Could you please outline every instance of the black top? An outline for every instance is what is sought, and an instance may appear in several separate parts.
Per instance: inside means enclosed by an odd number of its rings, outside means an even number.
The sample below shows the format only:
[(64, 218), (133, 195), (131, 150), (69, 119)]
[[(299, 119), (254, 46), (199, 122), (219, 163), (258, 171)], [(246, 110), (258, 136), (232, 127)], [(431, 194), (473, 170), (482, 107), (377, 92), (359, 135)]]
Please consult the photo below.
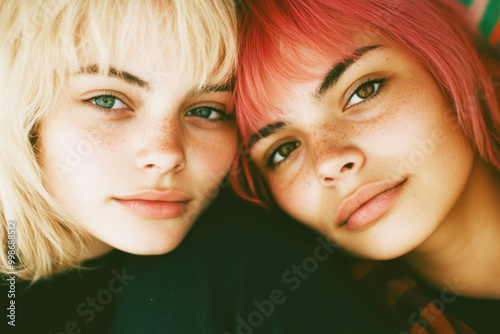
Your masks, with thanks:
[[(83, 265), (89, 268), (95, 268), (90, 270), (73, 270), (67, 273), (56, 276), (52, 279), (39, 281), (30, 287), (27, 281), (17, 281), (15, 287), (10, 285), (11, 280), (7, 281), (8, 286), (2, 285), (0, 289), (1, 297), (1, 316), (0, 333), (18, 333), (22, 334), (49, 333), (55, 334), (100, 333), (108, 332), (109, 323), (112, 316), (117, 293), (127, 284), (126, 277), (120, 264), (121, 252), (113, 251), (99, 258), (84, 263)], [(11, 301), (15, 302), (14, 317), (6, 317), (11, 314), (10, 305)], [(15, 290), (15, 296), (9, 294), (10, 290)]]
[(341, 255), (337, 248), (305, 227), (280, 214), (269, 215), (264, 209), (244, 202), (226, 188), (198, 221), (178, 248), (170, 253), (159, 256), (136, 256), (116, 251), (86, 264), (97, 268), (93, 270), (73, 271), (27, 288), (27, 284), (18, 282), (16, 288), (16, 328), (7, 325), (8, 286), (0, 286), (1, 315), (0, 333), (90, 334), (113, 333), (118, 334), (163, 333), (216, 334), (299, 333), (309, 334), (336, 333), (395, 333), (375, 311), (349, 277), (345, 265), (338, 260)]
[(339, 249), (305, 227), (280, 214), (271, 215), (265, 210), (236, 198), (232, 192), (225, 191), (201, 218), (179, 247), (172, 252), (161, 256), (141, 256), (125, 255), (123, 260), (128, 273), (136, 277), (118, 297), (114, 325), (114, 334), (156, 333), (251, 334), (264, 333), (303, 334), (342, 333), (387, 333), (394, 332), (370, 305), (348, 275), (345, 265), (338, 260), (341, 255)]

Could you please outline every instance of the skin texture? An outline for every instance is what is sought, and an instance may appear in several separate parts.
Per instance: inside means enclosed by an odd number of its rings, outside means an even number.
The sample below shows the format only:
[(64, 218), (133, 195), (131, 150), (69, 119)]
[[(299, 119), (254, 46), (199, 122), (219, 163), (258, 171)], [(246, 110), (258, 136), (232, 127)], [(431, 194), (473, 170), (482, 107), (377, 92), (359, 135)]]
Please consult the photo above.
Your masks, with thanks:
[[(318, 89), (331, 67), (350, 54), (335, 54), (317, 67), (309, 82), (287, 82), (283, 86), (272, 89), (269, 97), (283, 113), (282, 118), (270, 122), (284, 121), (289, 125), (260, 140), (251, 148), (251, 157), (264, 176), (278, 205), (293, 217), (326, 235), (352, 253), (372, 259), (391, 259), (405, 254), (422, 245), (450, 215), (463, 192), (474, 168), (482, 168), (475, 161), (474, 153), (468, 141), (455, 123), (450, 105), (431, 75), (420, 65), (391, 45), (377, 39), (360, 47), (380, 45), (357, 60), (321, 98), (316, 98)], [(361, 229), (350, 230), (335, 219), (341, 202), (364, 185), (382, 181), (398, 182), (407, 180), (392, 206), (383, 216)], [(358, 86), (369, 80), (384, 78), (384, 84), (364, 88), (373, 91), (365, 100), (359, 97)], [(273, 155), (276, 162), (286, 157), (274, 168), (269, 168), (269, 156), (276, 147), (287, 143), (293, 147), (281, 155)]]
[[(384, 260), (402, 257), (408, 265), (426, 281), (438, 288), (452, 287), (462, 295), (487, 298), (500, 298), (500, 289), (497, 284), (500, 273), (500, 178), (498, 173), (475, 154), (471, 145), (457, 124), (453, 109), (430, 73), (412, 58), (384, 40), (373, 38), (355, 50), (333, 53), (327, 58), (316, 55), (317, 64), (312, 64), (309, 80), (294, 81), (284, 80), (278, 85), (267, 84), (269, 98), (280, 112), (263, 121), (261, 127), (271, 130), (251, 145), (250, 157), (266, 182), (276, 203), (293, 217), (330, 238), (351, 253), (371, 259)], [(349, 228), (337, 213), (346, 199), (374, 183), (401, 184), (396, 195), (381, 215), (358, 228)], [(320, 89), (334, 66), (362, 49), (369, 50), (351, 64), (334, 84), (325, 90)]]
[[(164, 50), (162, 56), (165, 61), (161, 62), (149, 55), (159, 52), (155, 52), (118, 58), (110, 64), (118, 71), (125, 71), (148, 83), (139, 85), (115, 76), (101, 76), (90, 69), (96, 62), (89, 58), (83, 72), (72, 75), (67, 92), (60, 97), (54, 108), (39, 126), (40, 160), (51, 193), (59, 203), (91, 237), (87, 257), (94, 257), (114, 248), (137, 254), (161, 254), (172, 250), (181, 242), (199, 215), (215, 197), (220, 183), (232, 164), (237, 145), (234, 121), (220, 115), (226, 112), (231, 93), (226, 91), (195, 92), (198, 83), (187, 80), (172, 58), (171, 50)], [(143, 190), (175, 191), (188, 199), (183, 212), (177, 217), (162, 219), (139, 216), (115, 200)], [(95, 97), (115, 95), (119, 100), (113, 100)], [(137, 50), (146, 50), (146, 46), (137, 45)], [(150, 75), (153, 68), (156, 75)]]

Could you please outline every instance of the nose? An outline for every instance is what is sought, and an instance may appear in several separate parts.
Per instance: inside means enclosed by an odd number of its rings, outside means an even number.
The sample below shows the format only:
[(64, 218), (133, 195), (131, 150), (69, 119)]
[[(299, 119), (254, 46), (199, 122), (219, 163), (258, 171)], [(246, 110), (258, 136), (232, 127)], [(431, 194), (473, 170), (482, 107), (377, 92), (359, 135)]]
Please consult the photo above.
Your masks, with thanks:
[(341, 150), (337, 150), (334, 152), (327, 152), (326, 154), (322, 154), (316, 158), (316, 162), (317, 176), (321, 184), (325, 186), (332, 186), (336, 180), (337, 181), (359, 173), (364, 163), (364, 154), (357, 148), (353, 147), (349, 147)]
[(148, 126), (141, 127), (142, 137), (140, 140), (139, 147), (135, 164), (138, 169), (145, 171), (163, 174), (173, 173), (181, 171), (186, 166), (186, 159), (183, 145), (182, 130), (182, 126), (179, 120), (174, 118), (150, 122)]

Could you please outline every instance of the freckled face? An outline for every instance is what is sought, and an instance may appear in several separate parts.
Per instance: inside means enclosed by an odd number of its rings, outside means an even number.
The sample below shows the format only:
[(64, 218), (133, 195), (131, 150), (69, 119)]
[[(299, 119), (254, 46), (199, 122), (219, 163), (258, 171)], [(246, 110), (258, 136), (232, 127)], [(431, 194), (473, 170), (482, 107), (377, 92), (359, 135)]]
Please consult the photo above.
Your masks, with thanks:
[[(432, 76), (419, 64), (394, 47), (385, 43), (373, 42), (374, 48), (361, 48), (363, 55), (341, 73), (336, 73), (331, 61), (327, 59), (320, 78), (306, 83), (285, 83), (271, 92), (269, 97), (284, 114), (270, 121), (286, 123), (271, 135), (257, 141), (251, 149), (251, 156), (267, 182), (277, 203), (291, 216), (328, 236), (349, 251), (368, 258), (387, 259), (400, 256), (414, 249), (428, 238), (435, 231), (452, 209), (464, 189), (473, 165), (473, 152), (467, 140), (455, 123), (452, 110)], [(334, 59), (343, 60), (351, 55), (332, 55)]]
[[(230, 168), (237, 146), (234, 122), (226, 115), (230, 92), (211, 87), (196, 91), (197, 82), (188, 82), (175, 64), (160, 68), (153, 59), (130, 55), (125, 61), (114, 65), (108, 77), (98, 76), (92, 63), (82, 67), (86, 70), (71, 77), (67, 95), (60, 98), (57, 105), (40, 125), (40, 160), (50, 192), (62, 206), (93, 238), (87, 256), (94, 256), (112, 247), (136, 254), (160, 254), (172, 250), (180, 243), (202, 211), (212, 201), (223, 178)], [(150, 75), (154, 68), (157, 75)], [(164, 56), (168, 58), (168, 49)]]

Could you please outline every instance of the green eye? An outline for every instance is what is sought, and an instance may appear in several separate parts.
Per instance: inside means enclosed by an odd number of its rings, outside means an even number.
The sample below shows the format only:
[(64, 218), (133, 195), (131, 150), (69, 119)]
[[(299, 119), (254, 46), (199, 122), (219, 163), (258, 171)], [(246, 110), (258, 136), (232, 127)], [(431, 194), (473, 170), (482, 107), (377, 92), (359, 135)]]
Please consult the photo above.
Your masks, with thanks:
[(128, 108), (128, 106), (119, 99), (113, 96), (109, 95), (101, 95), (103, 96), (98, 96), (91, 99), (89, 101), (95, 105), (102, 108), (107, 109), (119, 109)]
[(208, 107), (198, 107), (188, 111), (186, 114), (187, 116), (191, 116), (203, 118), (213, 120), (217, 120), (222, 119), (225, 115), (225, 113), (221, 111), (214, 108)]

